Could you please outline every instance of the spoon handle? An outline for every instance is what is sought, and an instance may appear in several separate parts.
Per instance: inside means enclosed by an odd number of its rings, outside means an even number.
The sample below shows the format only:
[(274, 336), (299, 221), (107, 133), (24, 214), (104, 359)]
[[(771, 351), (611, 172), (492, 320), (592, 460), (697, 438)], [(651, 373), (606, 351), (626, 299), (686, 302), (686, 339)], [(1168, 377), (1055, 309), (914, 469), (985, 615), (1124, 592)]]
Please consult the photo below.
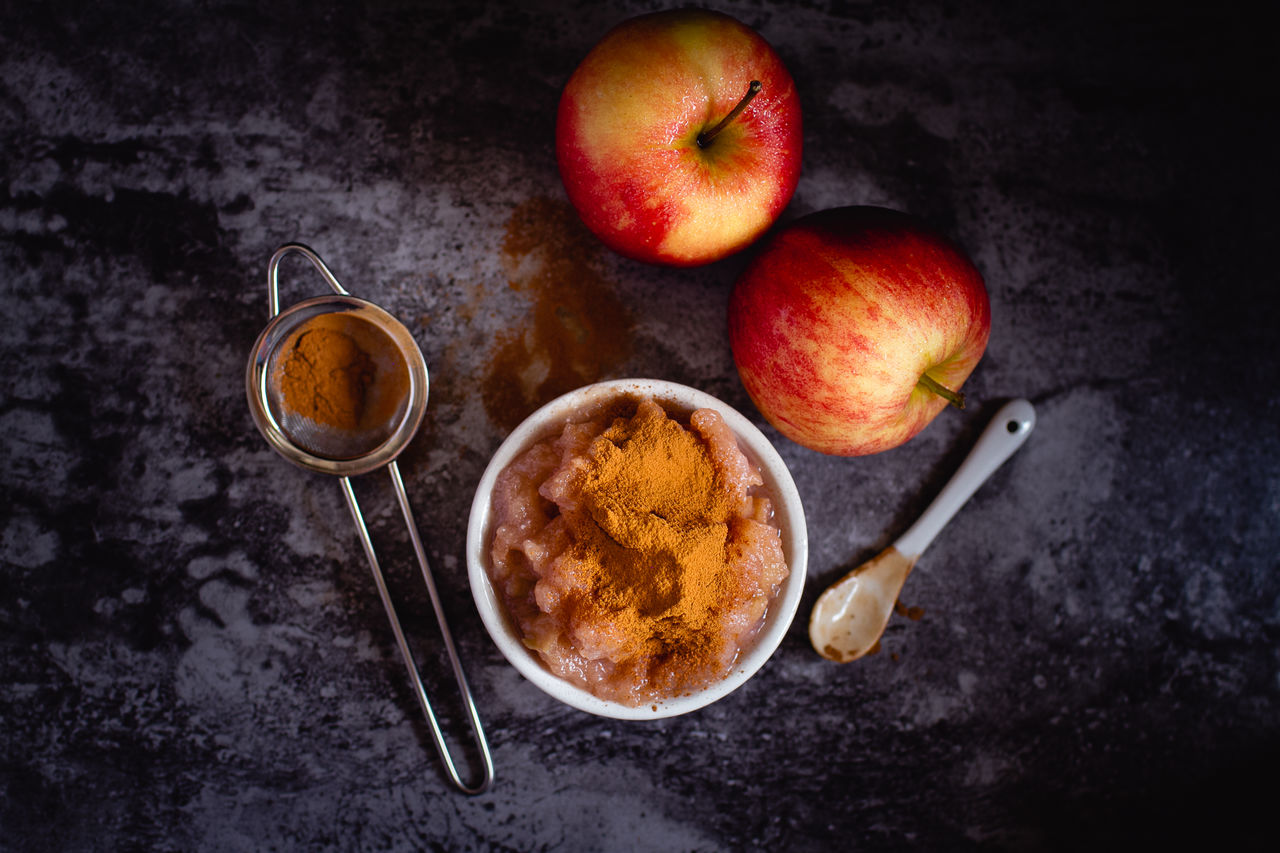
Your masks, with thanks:
[(1031, 403), (1024, 399), (1014, 399), (1001, 408), (980, 436), (973, 449), (950, 480), (915, 523), (893, 545), (901, 554), (913, 560), (922, 553), (946, 524), (993, 472), (1021, 446), (1035, 425), (1035, 411)]

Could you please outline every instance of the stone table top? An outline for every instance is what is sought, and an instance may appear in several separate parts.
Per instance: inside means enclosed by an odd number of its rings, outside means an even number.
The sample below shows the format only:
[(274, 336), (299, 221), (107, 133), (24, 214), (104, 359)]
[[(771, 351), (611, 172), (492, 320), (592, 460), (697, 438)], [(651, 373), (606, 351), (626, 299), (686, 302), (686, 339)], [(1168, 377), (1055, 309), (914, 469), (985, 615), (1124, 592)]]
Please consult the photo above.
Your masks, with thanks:
[[(614, 255), (582, 228), (569, 205), (554, 161), (555, 106), (570, 72), (607, 29), (656, 3), (194, 2), (0, 5), (0, 495), (0, 850), (604, 850), (1063, 849), (1199, 837), (1261, 847), (1265, 790), (1244, 781), (1269, 772), (1280, 751), (1280, 445), (1274, 263), (1273, 49), (1240, 12), (1137, 3), (719, 2), (775, 45), (794, 76), (805, 114), (803, 176), (782, 222), (829, 207), (869, 203), (913, 212), (965, 246), (986, 280), (994, 313), (989, 351), (965, 387), (973, 405), (946, 412), (909, 444), (868, 458), (827, 457), (790, 442), (766, 423), (740, 385), (725, 331), (728, 296), (751, 251), (691, 270), (652, 267)], [(485, 632), (470, 594), (463, 551), (469, 504), (487, 461), (516, 422), (557, 390), (615, 376), (671, 379), (717, 395), (762, 427), (791, 469), (806, 510), (811, 551), (801, 615), (761, 673), (717, 704), (687, 715), (639, 723), (593, 717), (558, 703), (518, 675)], [(492, 747), (497, 779), (488, 793), (468, 798), (445, 783), (335, 481), (289, 466), (257, 434), (244, 401), (245, 358), (267, 319), (265, 268), (274, 248), (295, 240), (315, 248), (347, 287), (401, 317), (425, 355), (432, 379), (428, 416), (400, 466)], [(945, 482), (995, 409), (1014, 396), (1035, 402), (1037, 430), (942, 533), (909, 580), (877, 654), (844, 667), (822, 660), (807, 643), (806, 616), (820, 590), (899, 535)], [(447, 685), (433, 620), (384, 477), (355, 481), (429, 682)], [(286, 304), (323, 287), (302, 261), (283, 266)], [(456, 735), (461, 713), (441, 685), (440, 712)]]

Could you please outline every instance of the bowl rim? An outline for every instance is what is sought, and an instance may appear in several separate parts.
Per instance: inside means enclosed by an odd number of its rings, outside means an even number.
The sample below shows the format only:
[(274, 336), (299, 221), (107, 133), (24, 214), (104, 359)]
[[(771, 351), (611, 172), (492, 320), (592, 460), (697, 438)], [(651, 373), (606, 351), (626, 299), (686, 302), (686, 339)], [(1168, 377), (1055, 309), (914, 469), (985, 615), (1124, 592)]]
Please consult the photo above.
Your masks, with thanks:
[[(484, 626), (504, 657), (518, 672), (547, 694), (574, 708), (594, 715), (625, 720), (661, 719), (695, 711), (721, 699), (749, 680), (776, 651), (794, 620), (803, 593), (808, 557), (807, 531), (802, 503), (789, 469), (768, 438), (745, 416), (719, 399), (698, 389), (666, 380), (632, 378), (597, 382), (566, 393), (539, 408), (506, 437), (494, 454), (478, 483), (470, 512), (466, 540), (466, 558), (470, 588)], [(738, 658), (729, 674), (703, 690), (634, 707), (600, 698), (552, 673), (536, 654), (523, 645), (506, 609), (496, 594), (486, 568), (491, 524), (491, 498), (497, 475), (534, 441), (559, 429), (586, 406), (621, 395), (652, 396), (655, 400), (693, 409), (710, 408), (719, 412), (750, 459), (759, 467), (775, 503), (775, 516), (789, 570), (754, 645)]]

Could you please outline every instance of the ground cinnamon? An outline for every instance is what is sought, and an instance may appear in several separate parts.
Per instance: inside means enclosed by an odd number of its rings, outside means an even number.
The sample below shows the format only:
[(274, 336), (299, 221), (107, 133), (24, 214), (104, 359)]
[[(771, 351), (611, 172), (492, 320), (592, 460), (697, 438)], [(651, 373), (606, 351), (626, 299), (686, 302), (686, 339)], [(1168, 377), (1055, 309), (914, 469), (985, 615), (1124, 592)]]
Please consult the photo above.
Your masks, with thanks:
[(592, 636), (584, 638), (598, 655), (644, 670), (660, 671), (677, 682), (692, 674), (717, 669), (728, 643), (719, 617), (744, 595), (737, 573), (730, 569), (726, 555), (734, 510), (702, 437), (672, 420), (652, 400), (644, 400), (632, 420), (619, 419), (593, 443), (584, 462), (573, 472), (581, 499), (577, 509), (564, 514), (574, 536), (574, 546), (557, 568), (575, 591), (566, 605), (573, 611), (573, 622), (594, 626)]
[(377, 375), (377, 370), (373, 361), (352, 336), (340, 330), (313, 323), (298, 335), (290, 347), (284, 362), (280, 383), (280, 390), (285, 406), (290, 410), (328, 427), (354, 431), (359, 426), (366, 407), (366, 399)]
[(532, 411), (565, 392), (596, 381), (624, 364), (632, 350), (633, 321), (614, 284), (600, 272), (602, 245), (582, 224), (574, 209), (565, 201), (537, 196), (519, 205), (512, 213), (501, 248), (500, 259), (508, 274), (510, 286), (530, 300), (529, 310), (513, 326), (499, 331), (486, 360), (487, 367), (480, 386), (481, 399), (491, 422), (508, 431), (512, 430)]

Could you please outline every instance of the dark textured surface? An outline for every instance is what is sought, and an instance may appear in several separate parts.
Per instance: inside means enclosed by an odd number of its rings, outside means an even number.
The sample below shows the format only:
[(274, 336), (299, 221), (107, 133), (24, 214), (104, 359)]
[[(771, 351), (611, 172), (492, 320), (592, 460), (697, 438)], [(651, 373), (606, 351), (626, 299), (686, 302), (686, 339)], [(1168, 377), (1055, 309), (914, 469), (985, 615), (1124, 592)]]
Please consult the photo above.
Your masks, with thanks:
[[(739, 385), (723, 331), (726, 301), (742, 257), (688, 272), (650, 268), (611, 256), (567, 224), (553, 150), (553, 114), (562, 82), (607, 27), (654, 4), (478, 6), (400, 3), (4, 3), (0, 8), (0, 353), (0, 848), (16, 850), (519, 849), (1079, 849), (1084, 843), (1186, 840), (1266, 844), (1280, 747), (1280, 441), (1276, 359), (1273, 50), (1264, 28), (1228, 3), (1189, 11), (1153, 4), (724, 3), (774, 43), (795, 76), (806, 112), (805, 172), (785, 219), (842, 203), (876, 203), (921, 214), (965, 245), (989, 283), (994, 319), (990, 350), (966, 389), (978, 405), (944, 415), (909, 445), (871, 459), (827, 459), (774, 436), (805, 500), (812, 548), (804, 615), (822, 587), (899, 534), (949, 475), (1001, 400), (1027, 395), (1040, 411), (1037, 431), (933, 545), (902, 595), (924, 617), (892, 619), (881, 654), (840, 668), (810, 650), (802, 617), (760, 675), (706, 711), (645, 725), (602, 721), (558, 705), (515, 674), (482, 630), (460, 560), (471, 492), (507, 428), (495, 370), (551, 278), (589, 288), (626, 318), (627, 348), (597, 373), (675, 379), (717, 394), (761, 422)], [(241, 390), (245, 356), (266, 319), (265, 264), (275, 246), (298, 239), (315, 247), (349, 288), (400, 315), (417, 337), (433, 373), (430, 417), (401, 465), (493, 746), (498, 778), (490, 794), (466, 799), (444, 785), (334, 482), (291, 468), (254, 431)], [(436, 637), (382, 478), (360, 483), (414, 642), (433, 650)], [(521, 214), (538, 218), (539, 238), (523, 246), (509, 238)], [(285, 301), (321, 287), (299, 263)]]

